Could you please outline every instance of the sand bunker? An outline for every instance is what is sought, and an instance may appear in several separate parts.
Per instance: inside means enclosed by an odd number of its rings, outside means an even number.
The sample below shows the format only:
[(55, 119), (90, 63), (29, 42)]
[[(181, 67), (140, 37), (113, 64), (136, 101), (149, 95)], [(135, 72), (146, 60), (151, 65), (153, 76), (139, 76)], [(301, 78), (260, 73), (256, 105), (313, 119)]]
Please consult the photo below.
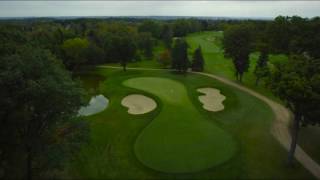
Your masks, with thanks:
[(203, 108), (209, 111), (211, 111), (215, 112), (220, 111), (224, 109), (224, 106), (222, 102), (226, 99), (226, 97), (220, 93), (220, 90), (213, 88), (200, 88), (196, 90), (199, 92), (205, 94), (205, 95), (198, 96), (200, 101), (203, 105)]
[(79, 112), (78, 110), (78, 115), (83, 116), (87, 116), (95, 114), (100, 112), (107, 108), (108, 104), (109, 104), (109, 100), (105, 97), (102, 95), (98, 95), (93, 97), (92, 97), (88, 105), (80, 108)]
[(155, 109), (157, 106), (156, 102), (152, 99), (143, 95), (137, 94), (132, 94), (123, 98), (121, 102), (122, 105), (128, 108), (128, 113), (131, 114), (135, 115), (148, 113), (149, 112)]

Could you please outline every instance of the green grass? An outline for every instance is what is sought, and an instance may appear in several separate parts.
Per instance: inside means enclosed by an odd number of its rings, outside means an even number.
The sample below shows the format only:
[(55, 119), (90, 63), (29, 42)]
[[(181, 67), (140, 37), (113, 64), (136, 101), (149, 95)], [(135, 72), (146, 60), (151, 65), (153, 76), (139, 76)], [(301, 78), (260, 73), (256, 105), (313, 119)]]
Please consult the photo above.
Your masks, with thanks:
[(186, 89), (183, 84), (173, 80), (161, 78), (140, 77), (124, 81), (124, 85), (151, 93), (159, 97), (163, 105), (160, 113), (139, 135), (135, 144), (135, 151), (138, 158), (144, 164), (154, 169), (165, 172), (178, 173), (195, 172), (207, 169), (225, 162), (231, 158), (235, 152), (235, 144), (231, 136), (218, 127), (213, 123), (207, 117), (200, 114), (189, 99)]
[[(91, 128), (91, 141), (89, 145), (83, 147), (73, 158), (67, 165), (68, 169), (67, 173), (73, 178), (95, 179), (93, 178), (110, 179), (203, 179), (225, 178), (229, 179), (240, 178), (304, 178), (304, 179), (313, 177), (307, 171), (298, 164), (293, 168), (287, 168), (284, 163), (286, 158), (286, 152), (270, 133), (271, 124), (274, 117), (269, 107), (259, 100), (245, 93), (210, 78), (198, 75), (189, 75), (185, 76), (159, 71), (136, 71), (130, 70), (124, 73), (120, 70), (99, 68), (91, 72), (104, 77), (96, 91), (107, 97), (110, 101), (109, 107), (104, 111), (98, 114), (86, 118), (90, 124)], [(168, 173), (160, 172), (146, 166), (139, 161), (134, 151), (134, 146), (138, 142), (137, 138), (154, 122), (159, 123), (159, 118), (166, 120), (178, 116), (176, 112), (181, 112), (180, 110), (172, 109), (172, 113), (163, 113), (167, 104), (159, 94), (154, 92), (132, 88), (122, 85), (126, 80), (140, 77), (149, 77), (166, 78), (175, 81), (184, 86), (186, 95), (189, 99), (189, 106), (193, 105), (194, 109), (190, 112), (184, 112), (184, 117), (191, 116), (196, 116), (200, 118), (199, 120), (207, 123), (209, 127), (214, 125), (232, 136), (236, 145), (236, 153), (232, 158), (221, 164), (200, 172), (190, 173)], [(159, 106), (153, 111), (149, 113), (135, 116), (127, 113), (127, 108), (121, 106), (121, 99), (131, 93), (137, 93), (146, 95), (154, 99)], [(199, 94), (196, 90), (201, 87), (211, 87), (219, 89), (227, 98), (224, 102), (225, 110), (216, 113), (205, 111), (198, 99)], [(157, 85), (158, 89), (163, 88), (164, 92), (169, 87)], [(81, 79), (92, 81), (84, 75)], [(167, 132), (163, 130), (163, 137)], [(213, 144), (218, 148), (217, 144)], [(187, 119), (188, 122), (192, 121)]]
[[(222, 40), (223, 36), (223, 32), (202, 32), (191, 34), (186, 38), (190, 46), (189, 54), (191, 54), (195, 48), (201, 45), (205, 61), (205, 72), (219, 75), (227, 78), (233, 80), (235, 79), (234, 74), (234, 68), (231, 59), (225, 58), (223, 54)], [(319, 138), (320, 132), (320, 127), (302, 127), (300, 132), (299, 143), (304, 150), (320, 164), (320, 142)], [(253, 74), (254, 70), (259, 54), (257, 53), (252, 53), (250, 56), (250, 61), (249, 70), (244, 75), (243, 81), (243, 85), (260, 93), (280, 103), (282, 103), (279, 99), (272, 94), (270, 90), (265, 85), (264, 79), (259, 86), (255, 86), (255, 75)], [(286, 55), (274, 55), (270, 54), (269, 57), (269, 64), (270, 68), (277, 63), (282, 63), (289, 60)]]
[[(194, 50), (196, 48), (200, 45), (202, 48), (203, 55), (205, 60), (205, 66), (204, 71), (206, 72), (215, 74), (235, 81), (234, 66), (231, 59), (224, 57), (224, 51), (222, 45), (223, 36), (223, 32), (219, 31), (220, 32), (214, 31), (204, 32), (194, 33), (187, 36), (187, 41), (190, 46), (189, 54), (191, 54)], [(255, 75), (253, 74), (255, 67), (259, 54), (257, 53), (252, 53), (250, 56), (250, 63), (248, 72), (245, 73), (243, 79), (243, 85), (248, 87), (270, 98), (279, 102), (279, 99), (274, 96), (270, 91), (270, 90), (265, 87), (265, 83), (263, 79), (259, 86), (255, 86)], [(287, 60), (287, 57), (283, 55), (269, 55), (270, 63), (273, 63)]]

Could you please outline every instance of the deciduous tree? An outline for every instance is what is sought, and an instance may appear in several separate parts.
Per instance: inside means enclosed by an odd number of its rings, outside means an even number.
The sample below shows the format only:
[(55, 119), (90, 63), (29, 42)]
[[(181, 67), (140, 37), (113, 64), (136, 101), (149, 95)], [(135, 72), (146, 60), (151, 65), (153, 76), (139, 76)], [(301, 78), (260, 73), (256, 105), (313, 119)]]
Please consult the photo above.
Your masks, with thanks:
[(235, 25), (228, 28), (225, 32), (224, 41), (223, 39), (223, 44), (225, 51), (225, 56), (230, 57), (232, 58), (234, 66), (236, 71), (235, 73), (237, 80), (242, 81), (243, 74), (248, 70), (249, 66), (249, 55), (251, 50), (251, 46), (250, 41), (251, 43), (250, 29), (248, 26), (240, 24), (241, 25)]
[[(0, 140), (0, 157), (1, 165), (3, 165), (5, 178), (22, 178), (29, 179), (36, 177), (49, 168), (55, 168), (59, 167), (67, 152), (71, 153), (77, 151), (77, 145), (80, 145), (84, 139), (80, 138), (84, 135), (84, 130), (88, 127), (80, 125), (82, 121), (72, 121), (76, 116), (79, 108), (82, 103), (83, 92), (79, 84), (73, 81), (70, 75), (63, 67), (60, 61), (55, 58), (49, 51), (31, 47), (23, 47), (18, 53), (1, 57), (0, 62)], [(53, 160), (51, 156), (57, 156)]]
[(64, 51), (65, 55), (66, 55), (64, 60), (65, 64), (70, 70), (75, 71), (78, 67), (80, 65), (86, 62), (87, 60), (86, 55), (89, 44), (88, 40), (80, 38), (76, 38), (72, 39), (69, 39), (64, 42), (62, 46), (62, 48)]
[(166, 68), (171, 64), (171, 56), (169, 50), (166, 50), (161, 53), (160, 54), (158, 60), (160, 64), (162, 64), (163, 67)]
[(288, 156), (288, 163), (291, 165), (293, 161), (298, 137), (298, 133), (301, 126), (306, 125), (313, 125), (320, 124), (319, 116), (320, 112), (320, 61), (303, 56), (293, 56), (287, 63), (282, 65), (278, 65), (275, 69), (271, 77), (270, 86), (272, 91), (285, 102), (288, 107), (294, 114), (292, 129), (292, 139), (290, 148)]

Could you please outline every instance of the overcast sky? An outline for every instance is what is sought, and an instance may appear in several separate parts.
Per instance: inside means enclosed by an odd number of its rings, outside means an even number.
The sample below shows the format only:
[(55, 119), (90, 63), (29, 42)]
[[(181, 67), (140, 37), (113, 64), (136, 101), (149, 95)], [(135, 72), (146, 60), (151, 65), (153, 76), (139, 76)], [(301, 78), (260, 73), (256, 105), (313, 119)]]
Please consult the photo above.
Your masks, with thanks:
[(240, 17), (274, 17), (280, 15), (289, 15), (287, 16), (298, 15), (304, 17), (312, 17), (320, 15), (320, 1), (0, 1), (0, 17), (43, 16), (152, 16), (150, 15), (159, 16), (233, 16)]

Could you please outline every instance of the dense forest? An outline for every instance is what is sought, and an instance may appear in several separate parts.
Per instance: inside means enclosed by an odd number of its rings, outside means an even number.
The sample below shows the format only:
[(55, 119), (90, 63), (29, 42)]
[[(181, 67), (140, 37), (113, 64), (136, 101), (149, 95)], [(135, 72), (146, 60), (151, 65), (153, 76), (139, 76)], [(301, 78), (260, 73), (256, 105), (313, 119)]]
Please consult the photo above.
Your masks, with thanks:
[[(258, 84), (261, 78), (268, 77), (268, 85), (273, 92), (283, 100), (295, 115), (293, 143), (288, 160), (292, 162), (299, 126), (309, 124), (314, 125), (319, 123), (320, 81), (320, 21), (319, 17), (309, 19), (296, 16), (288, 17), (279, 16), (272, 20), (206, 20), (193, 18), (189, 19), (163, 20), (125, 18), (87, 19), (43, 19), (5, 20), (0, 21), (0, 144), (0, 177), (7, 178), (18, 178), (25, 177), (29, 179), (44, 176), (53, 169), (61, 169), (69, 154), (77, 151), (82, 144), (89, 141), (88, 134), (90, 130), (87, 124), (77, 114), (79, 107), (84, 104), (84, 97), (86, 93), (81, 86), (75, 75), (82, 68), (101, 64), (118, 63), (122, 65), (125, 72), (128, 63), (155, 57), (153, 49), (161, 43), (166, 49), (156, 59), (166, 67), (175, 69), (181, 73), (186, 73), (189, 68), (195, 71), (203, 71), (204, 62), (201, 51), (201, 47), (197, 48), (190, 58), (188, 54), (188, 45), (184, 38), (187, 34), (203, 31), (224, 31), (223, 43), (225, 56), (231, 58), (234, 64), (236, 78), (241, 82), (243, 74), (249, 69), (249, 55), (253, 52), (259, 52), (260, 56), (255, 69)], [(268, 64), (268, 54), (287, 54), (290, 60), (283, 64), (276, 64), (274, 69), (270, 71)]]

